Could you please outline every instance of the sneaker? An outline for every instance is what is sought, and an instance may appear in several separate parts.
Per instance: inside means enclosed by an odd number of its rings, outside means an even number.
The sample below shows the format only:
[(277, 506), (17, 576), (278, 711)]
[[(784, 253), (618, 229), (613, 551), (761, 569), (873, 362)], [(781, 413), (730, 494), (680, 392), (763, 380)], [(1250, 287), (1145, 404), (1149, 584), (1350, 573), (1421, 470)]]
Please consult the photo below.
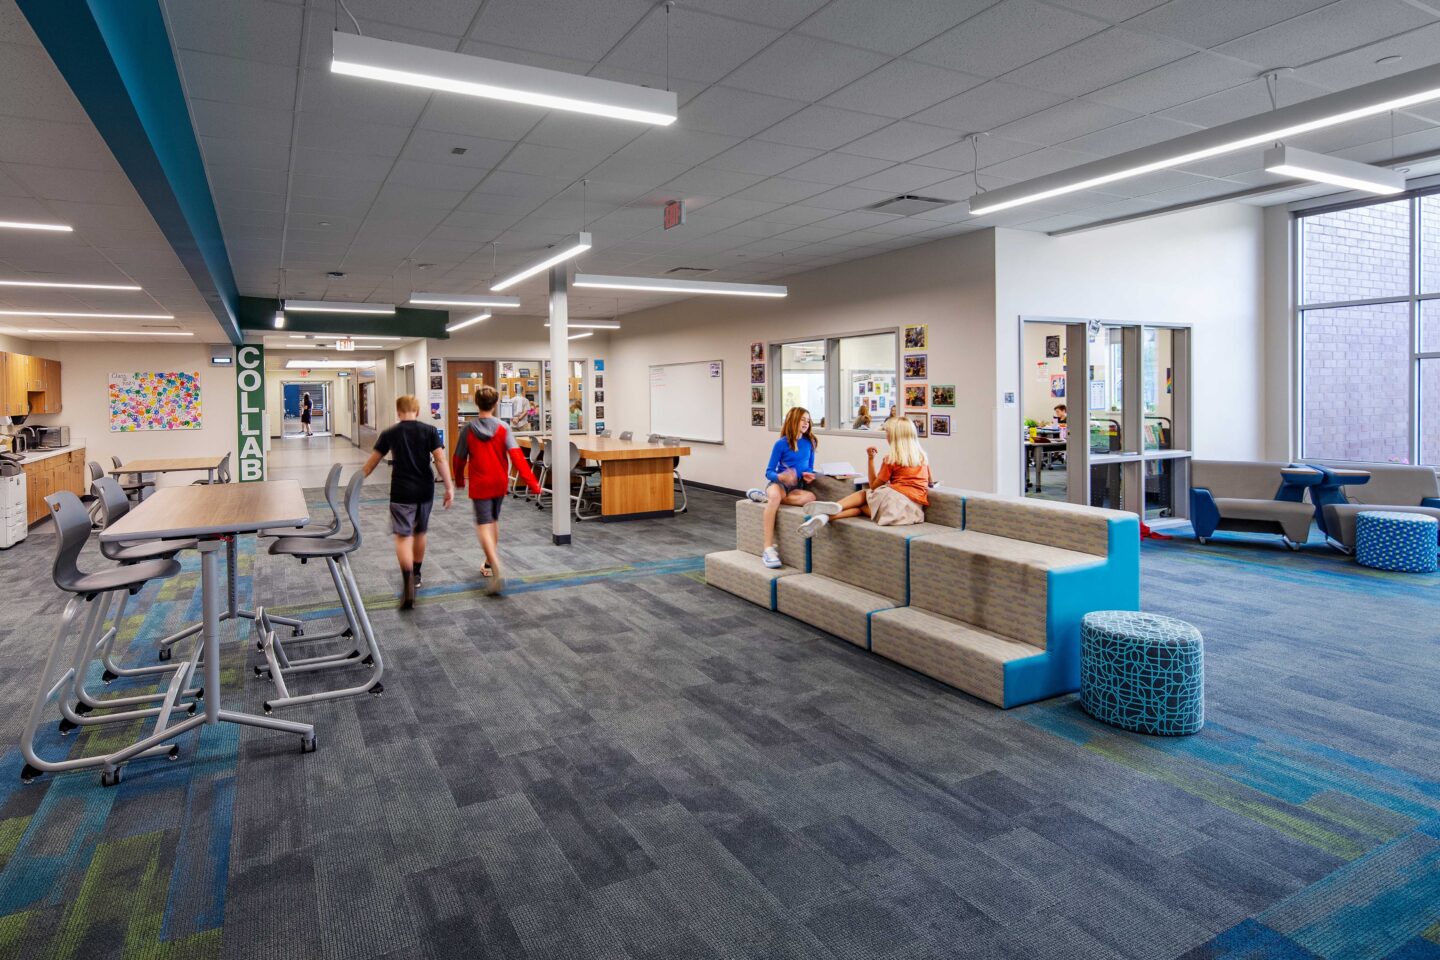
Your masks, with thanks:
[(504, 584), (501, 572), (500, 566), (498, 562), (492, 566), (491, 577), (490, 575), (485, 586), (485, 593), (488, 595), (495, 595), (500, 593), (503, 589)]
[(758, 488), (752, 488), (746, 491), (746, 498), (754, 502), (763, 504), (768, 502), (768, 497), (765, 490)]
[(422, 585), (422, 575), (420, 569), (416, 568), (413, 572), (413, 583), (416, 590), (420, 589)]
[(763, 549), (762, 558), (762, 562), (768, 568), (774, 569), (782, 567), (782, 562), (778, 554), (778, 550), (774, 546)]
[(402, 577), (403, 583), (400, 610), (410, 610), (414, 608), (415, 592), (415, 583), (414, 576), (412, 571), (402, 571)]
[(839, 503), (826, 501), (813, 501), (804, 505), (804, 512), (807, 517), (816, 516), (830, 516), (840, 513), (842, 508)]
[(823, 514), (818, 514), (808, 517), (800, 526), (799, 531), (802, 536), (807, 539), (811, 539), (815, 536), (816, 532), (828, 523), (829, 517)]

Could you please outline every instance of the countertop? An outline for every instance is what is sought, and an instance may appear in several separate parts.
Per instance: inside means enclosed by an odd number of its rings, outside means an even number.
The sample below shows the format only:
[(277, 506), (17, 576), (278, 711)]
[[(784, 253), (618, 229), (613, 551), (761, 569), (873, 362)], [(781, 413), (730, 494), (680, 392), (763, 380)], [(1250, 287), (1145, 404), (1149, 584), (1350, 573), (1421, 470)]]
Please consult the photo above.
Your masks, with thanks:
[(23, 466), (66, 453), (85, 449), (84, 440), (59, 448), (28, 450), (23, 455), (24, 459), (22, 465)]

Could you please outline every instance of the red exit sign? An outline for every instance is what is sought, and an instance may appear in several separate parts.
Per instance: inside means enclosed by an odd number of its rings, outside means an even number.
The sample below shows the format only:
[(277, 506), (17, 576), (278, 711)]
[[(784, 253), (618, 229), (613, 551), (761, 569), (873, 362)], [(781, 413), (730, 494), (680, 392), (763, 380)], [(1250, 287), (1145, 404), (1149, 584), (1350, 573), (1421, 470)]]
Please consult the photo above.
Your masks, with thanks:
[(684, 224), (685, 220), (683, 201), (668, 201), (664, 207), (663, 213), (664, 218), (663, 222), (664, 230)]

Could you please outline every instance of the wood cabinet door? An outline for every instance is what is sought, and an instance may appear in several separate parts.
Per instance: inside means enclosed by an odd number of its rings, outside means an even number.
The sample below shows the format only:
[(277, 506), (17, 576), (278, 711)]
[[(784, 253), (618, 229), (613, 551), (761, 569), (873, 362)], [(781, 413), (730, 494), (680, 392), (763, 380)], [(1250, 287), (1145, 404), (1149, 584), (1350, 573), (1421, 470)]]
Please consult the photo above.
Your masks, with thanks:
[(44, 392), (45, 413), (62, 413), (61, 372), (61, 365), (59, 361), (42, 357), (42, 381)]
[(10, 415), (26, 415), (29, 411), (26, 388), (27, 359), (24, 355), (12, 353), (5, 356), (6, 364), (5, 396), (6, 406)]

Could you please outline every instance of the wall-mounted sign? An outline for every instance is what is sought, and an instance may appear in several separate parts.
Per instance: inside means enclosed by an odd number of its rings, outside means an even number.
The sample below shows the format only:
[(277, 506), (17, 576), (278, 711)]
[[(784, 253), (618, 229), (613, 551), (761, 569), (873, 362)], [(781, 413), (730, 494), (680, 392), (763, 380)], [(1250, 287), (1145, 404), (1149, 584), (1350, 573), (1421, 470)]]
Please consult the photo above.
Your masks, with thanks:
[(240, 346), (236, 352), (237, 409), (239, 452), (236, 475), (239, 482), (263, 481), (264, 477), (264, 456), (262, 432), (264, 428), (265, 387), (263, 346), (247, 344)]
[(355, 341), (350, 338), (336, 339), (335, 346), (337, 350), (342, 352), (355, 350)]
[(681, 225), (685, 223), (684, 201), (673, 200), (666, 203), (663, 210), (663, 228), (668, 229)]

